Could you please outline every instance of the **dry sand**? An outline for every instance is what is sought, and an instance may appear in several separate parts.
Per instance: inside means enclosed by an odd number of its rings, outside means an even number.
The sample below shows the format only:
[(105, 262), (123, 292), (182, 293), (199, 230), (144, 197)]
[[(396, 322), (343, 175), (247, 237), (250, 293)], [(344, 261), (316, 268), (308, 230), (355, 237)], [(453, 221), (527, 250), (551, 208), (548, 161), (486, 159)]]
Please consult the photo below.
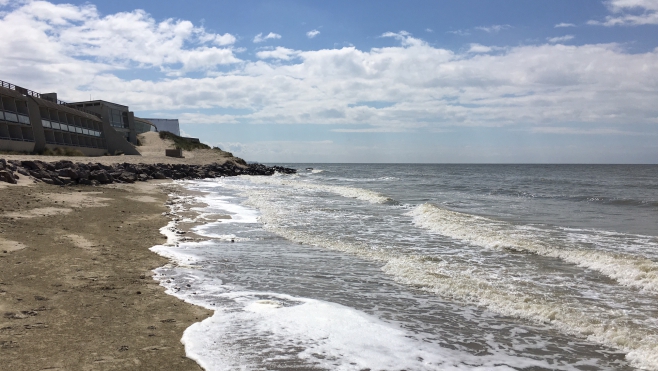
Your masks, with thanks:
[[(233, 161), (238, 158), (232, 156), (227, 152), (212, 150), (205, 150), (201, 149), (192, 151), (183, 151), (184, 158), (165, 157), (165, 149), (170, 149), (174, 148), (173, 142), (166, 140), (161, 140), (158, 133), (154, 132), (139, 134), (138, 137), (142, 145), (135, 148), (143, 155), (140, 156), (124, 155), (119, 156), (79, 157), (24, 155), (0, 155), (0, 158), (4, 158), (7, 160), (39, 160), (47, 162), (52, 162), (63, 160), (86, 163), (90, 162), (95, 163), (101, 163), (107, 165), (118, 163), (133, 163), (154, 164), (159, 163), (182, 164), (199, 165), (212, 163), (216, 162), (222, 164), (227, 161)], [(237, 165), (241, 166), (238, 162)]]
[[(180, 340), (183, 332), (188, 326), (209, 316), (209, 311), (185, 303), (167, 294), (152, 277), (152, 269), (166, 264), (167, 260), (148, 250), (152, 246), (165, 242), (165, 237), (158, 232), (170, 220), (162, 213), (170, 211), (164, 206), (168, 198), (156, 181), (95, 187), (84, 186), (58, 187), (42, 183), (34, 184), (24, 176), (19, 185), (0, 184), (0, 367), (5, 370), (201, 370), (197, 364), (186, 357)], [(123, 160), (134, 156), (120, 156)], [(100, 158), (89, 158), (95, 163)], [(67, 158), (76, 161), (80, 158)]]

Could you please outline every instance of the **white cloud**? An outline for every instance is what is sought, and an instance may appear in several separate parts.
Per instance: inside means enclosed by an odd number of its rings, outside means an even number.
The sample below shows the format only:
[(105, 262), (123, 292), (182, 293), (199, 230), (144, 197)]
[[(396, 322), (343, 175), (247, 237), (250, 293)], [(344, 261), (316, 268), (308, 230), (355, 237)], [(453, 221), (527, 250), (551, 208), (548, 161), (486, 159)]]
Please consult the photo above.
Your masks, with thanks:
[(647, 133), (643, 133), (628, 131), (621, 130), (613, 128), (606, 128), (584, 129), (568, 127), (544, 127), (540, 127), (532, 128), (531, 132), (540, 133), (550, 134), (569, 135), (612, 135), (619, 136), (617, 135), (632, 136), (647, 135)]
[(317, 28), (306, 33), (307, 37), (312, 39), (313, 38), (320, 34), (320, 31), (317, 30)]
[(452, 31), (447, 31), (447, 33), (456, 34), (454, 35), (462, 36), (466, 36), (470, 35), (470, 32), (467, 30), (456, 30)]
[(429, 28), (426, 28), (425, 31), (429, 33), (433, 33), (434, 32), (433, 29)]
[(553, 26), (556, 28), (563, 28), (572, 27), (576, 27), (576, 25), (572, 23), (560, 23)]
[(574, 36), (572, 35), (566, 35), (564, 36), (548, 38), (547, 37), (547, 41), (551, 43), (560, 43), (574, 39)]
[(277, 47), (272, 50), (266, 50), (260, 51), (256, 53), (257, 57), (261, 59), (269, 59), (290, 60), (298, 55), (301, 52), (290, 49), (283, 47)]
[[(578, 122), (581, 127), (621, 127), (628, 124), (658, 125), (658, 49), (644, 53), (629, 53), (616, 44), (561, 45), (553, 44), (495, 47), (476, 44), (458, 52), (433, 46), (407, 32), (387, 32), (381, 36), (391, 38), (391, 46), (362, 50), (354, 47), (314, 50), (294, 50), (281, 47), (257, 51), (255, 61), (237, 59), (233, 47), (218, 48), (216, 39), (225, 35), (211, 33), (184, 20), (157, 21), (140, 11), (113, 14), (101, 17), (93, 6), (57, 5), (39, 1), (7, 9), (0, 19), (0, 70), (5, 79), (37, 91), (57, 91), (62, 100), (87, 100), (89, 96), (128, 105), (135, 111), (170, 112), (184, 123), (211, 124), (312, 124), (335, 125), (331, 129), (387, 132), (424, 130), (435, 131), (458, 126), (514, 126), (528, 127), (569, 126)], [(153, 79), (126, 77), (148, 67)], [(189, 71), (207, 71), (202, 77), (179, 76)], [(363, 102), (390, 102), (380, 106)]]
[(202, 27), (195, 27), (190, 21), (169, 19), (158, 22), (142, 10), (118, 13), (102, 17), (93, 5), (76, 6), (68, 4), (57, 5), (43, 1), (28, 1), (6, 12), (0, 19), (0, 27), (3, 31), (3, 40), (0, 44), (0, 54), (23, 60), (8, 66), (7, 74), (30, 70), (37, 75), (46, 70), (70, 71), (71, 73), (98, 72), (114, 69), (123, 69), (135, 67), (154, 67), (179, 74), (199, 70), (211, 70), (217, 66), (239, 62), (230, 48), (219, 48), (215, 45), (231, 44), (236, 39), (230, 34), (221, 35), (208, 32)]
[(282, 36), (278, 34), (271, 32), (265, 36), (264, 37), (262, 33), (260, 33), (254, 37), (253, 42), (256, 43), (260, 43), (270, 39), (281, 39)]
[(488, 53), (492, 51), (494, 49), (491, 47), (479, 44), (473, 43), (474, 44), (470, 44), (470, 47), (468, 51), (470, 53)]
[(507, 29), (511, 28), (511, 26), (506, 24), (507, 25), (500, 25), (484, 26), (476, 27), (475, 29), (487, 32), (488, 33), (496, 33), (501, 31)]
[(604, 21), (591, 20), (587, 23), (592, 25), (617, 26), (658, 25), (658, 1), (654, 0), (611, 0), (606, 2), (606, 6), (613, 15), (607, 16)]

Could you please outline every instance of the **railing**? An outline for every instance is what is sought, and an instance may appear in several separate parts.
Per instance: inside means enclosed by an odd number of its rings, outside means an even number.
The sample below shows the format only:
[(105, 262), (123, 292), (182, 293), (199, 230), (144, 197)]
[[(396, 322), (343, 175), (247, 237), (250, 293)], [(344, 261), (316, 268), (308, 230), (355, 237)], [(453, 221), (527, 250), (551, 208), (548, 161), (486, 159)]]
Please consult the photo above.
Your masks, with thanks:
[[(24, 95), (34, 97), (51, 101), (50, 99), (43, 98), (41, 94), (36, 92), (29, 89), (24, 88), (2, 80), (0, 80), (0, 86), (12, 90), (14, 90)], [(59, 100), (53, 103), (61, 105), (83, 112), (93, 115), (100, 118), (101, 116), (97, 113), (81, 108), (69, 105), (69, 103)]]

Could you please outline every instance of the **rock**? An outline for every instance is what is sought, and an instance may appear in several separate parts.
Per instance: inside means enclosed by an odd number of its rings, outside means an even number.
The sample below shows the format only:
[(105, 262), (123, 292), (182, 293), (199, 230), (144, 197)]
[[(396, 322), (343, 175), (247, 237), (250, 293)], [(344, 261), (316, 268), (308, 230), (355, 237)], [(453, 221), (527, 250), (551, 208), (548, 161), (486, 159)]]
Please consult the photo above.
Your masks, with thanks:
[(27, 169), (32, 170), (41, 170), (45, 168), (40, 161), (36, 161), (26, 160), (25, 161), (21, 161), (21, 166)]
[(111, 179), (111, 175), (107, 173), (107, 171), (102, 169), (100, 170), (95, 170), (91, 172), (90, 177), (93, 180), (95, 180), (102, 184), (107, 184), (112, 183), (113, 179)]
[(8, 171), (15, 181), (18, 177), (13, 172), (32, 177), (50, 184), (63, 185), (75, 183), (83, 185), (90, 185), (109, 184), (114, 182), (127, 183), (133, 183), (137, 181), (147, 181), (151, 179), (201, 179), (240, 175), (271, 175), (277, 172), (288, 174), (294, 174), (297, 170), (278, 166), (271, 167), (260, 164), (250, 164), (245, 167), (238, 166), (231, 161), (220, 165), (216, 163), (201, 165), (175, 164), (131, 164), (127, 163), (110, 165), (105, 165), (98, 163), (76, 163), (66, 160), (50, 163), (28, 160), (24, 161), (12, 160), (6, 161), (0, 158), (0, 171)]
[(70, 168), (63, 168), (58, 171), (58, 176), (63, 177), (67, 177), (74, 180), (78, 179), (79, 176), (77, 172), (74, 170)]
[(124, 182), (130, 183), (134, 183), (137, 179), (136, 173), (125, 171), (123, 172), (122, 172), (118, 179)]
[(0, 170), (0, 181), (6, 182), (12, 184), (16, 184), (17, 182), (11, 171), (7, 170)]

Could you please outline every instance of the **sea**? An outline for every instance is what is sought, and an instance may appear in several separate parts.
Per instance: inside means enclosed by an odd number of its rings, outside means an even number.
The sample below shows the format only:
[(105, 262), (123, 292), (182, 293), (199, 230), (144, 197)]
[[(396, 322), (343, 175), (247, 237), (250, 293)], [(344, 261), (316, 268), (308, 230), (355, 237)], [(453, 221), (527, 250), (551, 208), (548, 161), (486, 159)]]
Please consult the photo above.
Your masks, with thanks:
[[(178, 182), (192, 194), (174, 196), (171, 213), (178, 216), (162, 230), (169, 242), (152, 250), (170, 258), (172, 263), (155, 270), (156, 277), (171, 295), (215, 311), (212, 316), (187, 328), (182, 339), (187, 355), (209, 370), (658, 370), (658, 165), (527, 165), (407, 164), (282, 164), (299, 170), (295, 175), (245, 176)], [(192, 240), (176, 228), (182, 222), (193, 223), (193, 231), (205, 240)], [(198, 213), (194, 218), (186, 210)]]

